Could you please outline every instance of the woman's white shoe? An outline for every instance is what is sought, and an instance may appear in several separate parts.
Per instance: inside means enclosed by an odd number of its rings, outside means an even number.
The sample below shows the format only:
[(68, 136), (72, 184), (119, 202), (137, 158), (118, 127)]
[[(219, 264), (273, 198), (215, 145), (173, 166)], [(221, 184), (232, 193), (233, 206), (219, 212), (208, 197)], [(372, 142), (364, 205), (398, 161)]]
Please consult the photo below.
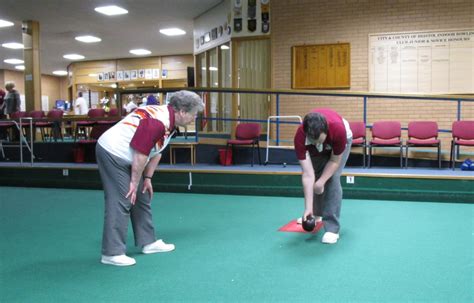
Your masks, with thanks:
[(130, 266), (136, 264), (136, 260), (132, 258), (125, 255), (121, 255), (111, 256), (102, 255), (101, 262), (101, 263), (110, 265), (119, 266)]
[(143, 253), (145, 254), (149, 254), (161, 252), (168, 252), (174, 250), (175, 248), (174, 244), (167, 244), (160, 239), (150, 244), (144, 246), (142, 250)]

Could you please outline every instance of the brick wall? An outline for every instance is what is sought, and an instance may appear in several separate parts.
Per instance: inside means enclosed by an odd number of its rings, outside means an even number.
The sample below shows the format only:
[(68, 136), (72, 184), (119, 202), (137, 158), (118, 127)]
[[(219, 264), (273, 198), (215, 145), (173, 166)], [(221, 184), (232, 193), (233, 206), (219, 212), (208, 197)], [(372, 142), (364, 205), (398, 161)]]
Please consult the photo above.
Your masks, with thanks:
[[(351, 91), (368, 91), (368, 35), (374, 33), (474, 28), (474, 0), (420, 0), (416, 1), (406, 0), (338, 0), (328, 1), (306, 0), (288, 0), (286, 1), (272, 1), (272, 65), (273, 87), (277, 89), (291, 89), (291, 47), (295, 45), (346, 42), (351, 44)], [(457, 103), (416, 100), (383, 100), (369, 99), (368, 112), (368, 124), (378, 120), (399, 120), (405, 128), (410, 120), (437, 120), (441, 128), (450, 129), (452, 121), (456, 120)], [(343, 98), (280, 96), (280, 114), (304, 116), (306, 112), (315, 107), (332, 107), (349, 120), (363, 120), (363, 98)], [(474, 104), (464, 103), (462, 109), (463, 119), (474, 119)], [(295, 127), (282, 127), (281, 133), (284, 138), (291, 138)], [(444, 151), (448, 150), (450, 134), (442, 135)]]

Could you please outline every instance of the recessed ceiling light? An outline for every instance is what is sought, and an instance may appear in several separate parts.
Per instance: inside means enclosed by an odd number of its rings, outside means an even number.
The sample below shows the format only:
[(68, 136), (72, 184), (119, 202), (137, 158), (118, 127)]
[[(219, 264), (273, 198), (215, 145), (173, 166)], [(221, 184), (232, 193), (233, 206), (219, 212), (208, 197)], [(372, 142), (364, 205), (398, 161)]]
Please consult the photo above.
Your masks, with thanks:
[(17, 59), (8, 59), (4, 60), (5, 63), (12, 64), (23, 64), (24, 62), (23, 60)]
[(12, 22), (0, 19), (0, 27), (7, 27), (15, 25)]
[(98, 75), (99, 74), (92, 73), (87, 75), (90, 77), (97, 77)]
[(144, 49), (133, 49), (129, 51), (131, 54), (138, 55), (146, 55), (151, 54), (151, 51)]
[(67, 75), (67, 71), (61, 70), (56, 70), (58, 71), (53, 71), (53, 73), (54, 75), (63, 76)]
[(178, 28), (167, 28), (165, 29), (161, 29), (159, 30), (160, 32), (161, 33), (168, 36), (172, 36), (183, 35), (187, 33), (185, 31)]
[(107, 6), (97, 7), (96, 6), (95, 11), (109, 16), (120, 15), (129, 13), (128, 12), (128, 10), (122, 8), (114, 5), (110, 5), (112, 6)]
[(216, 67), (211, 67), (213, 66), (209, 67), (209, 70), (212, 71), (216, 71), (219, 69)]
[(99, 38), (94, 36), (88, 35), (84, 35), (86, 36), (81, 36), (75, 37), (76, 40), (81, 42), (88, 43), (93, 43), (103, 41)]
[(24, 47), (24, 45), (20, 43), (11, 42), (9, 43), (4, 43), (3, 42), (2, 47), (6, 48), (15, 49), (23, 49)]
[(219, 47), (223, 50), (228, 50), (229, 48), (230, 47), (226, 45), (222, 45)]
[(67, 54), (63, 56), (65, 59), (74, 60), (80, 60), (85, 58), (84, 56), (77, 54)]
[(25, 66), (23, 65), (17, 65), (16, 67), (15, 65), (15, 69), (21, 70), (25, 70)]

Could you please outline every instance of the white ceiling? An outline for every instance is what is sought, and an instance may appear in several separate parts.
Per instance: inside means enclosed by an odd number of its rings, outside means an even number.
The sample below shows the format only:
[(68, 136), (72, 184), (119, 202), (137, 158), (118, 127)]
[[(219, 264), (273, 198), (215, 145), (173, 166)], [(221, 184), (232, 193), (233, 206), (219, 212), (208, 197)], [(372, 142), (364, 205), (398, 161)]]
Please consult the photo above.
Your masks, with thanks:
[[(40, 32), (41, 70), (43, 74), (50, 74), (55, 70), (64, 70), (71, 61), (63, 58), (63, 54), (77, 53), (86, 57), (85, 61), (89, 60), (138, 57), (129, 53), (129, 49), (142, 48), (150, 50), (153, 56), (180, 54), (190, 54), (193, 50), (193, 19), (221, 2), (222, 0), (63, 0), (0, 0), (0, 18), (13, 22), (15, 26), (0, 28), (0, 45), (7, 42), (17, 42), (22, 43), (21, 25), (23, 20), (34, 20), (40, 23)], [(9, 58), (23, 59), (23, 50), (11, 50), (0, 46), (0, 69), (9, 69), (14, 70), (14, 65), (7, 64), (2, 61)], [(109, 17), (95, 12), (93, 8), (106, 5), (115, 5), (120, 6), (128, 10), (128, 14)], [(169, 37), (159, 33), (159, 28), (177, 27), (186, 31), (185, 35), (181, 36)], [(92, 35), (102, 38), (101, 42), (88, 44), (77, 41), (73, 38), (80, 35)]]

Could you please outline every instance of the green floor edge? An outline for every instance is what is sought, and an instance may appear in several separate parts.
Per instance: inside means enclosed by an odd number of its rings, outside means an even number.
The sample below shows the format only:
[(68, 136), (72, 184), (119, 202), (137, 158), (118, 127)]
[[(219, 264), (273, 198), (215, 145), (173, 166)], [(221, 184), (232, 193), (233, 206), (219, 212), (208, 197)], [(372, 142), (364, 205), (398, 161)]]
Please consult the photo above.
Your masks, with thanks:
[[(301, 179), (300, 175), (267, 174), (206, 173), (202, 172), (163, 172), (157, 171), (153, 179), (154, 191), (192, 193), (252, 195), (302, 197)], [(354, 184), (347, 184), (345, 176), (341, 178), (345, 198), (353, 199), (444, 202), (474, 203), (474, 196), (472, 192), (474, 185), (474, 180), (456, 179), (408, 178), (397, 176), (391, 178), (356, 176)], [(101, 182), (97, 169), (68, 169), (65, 177), (63, 169), (55, 168), (0, 168), (0, 185), (7, 186), (42, 187), (88, 189), (101, 189)]]

